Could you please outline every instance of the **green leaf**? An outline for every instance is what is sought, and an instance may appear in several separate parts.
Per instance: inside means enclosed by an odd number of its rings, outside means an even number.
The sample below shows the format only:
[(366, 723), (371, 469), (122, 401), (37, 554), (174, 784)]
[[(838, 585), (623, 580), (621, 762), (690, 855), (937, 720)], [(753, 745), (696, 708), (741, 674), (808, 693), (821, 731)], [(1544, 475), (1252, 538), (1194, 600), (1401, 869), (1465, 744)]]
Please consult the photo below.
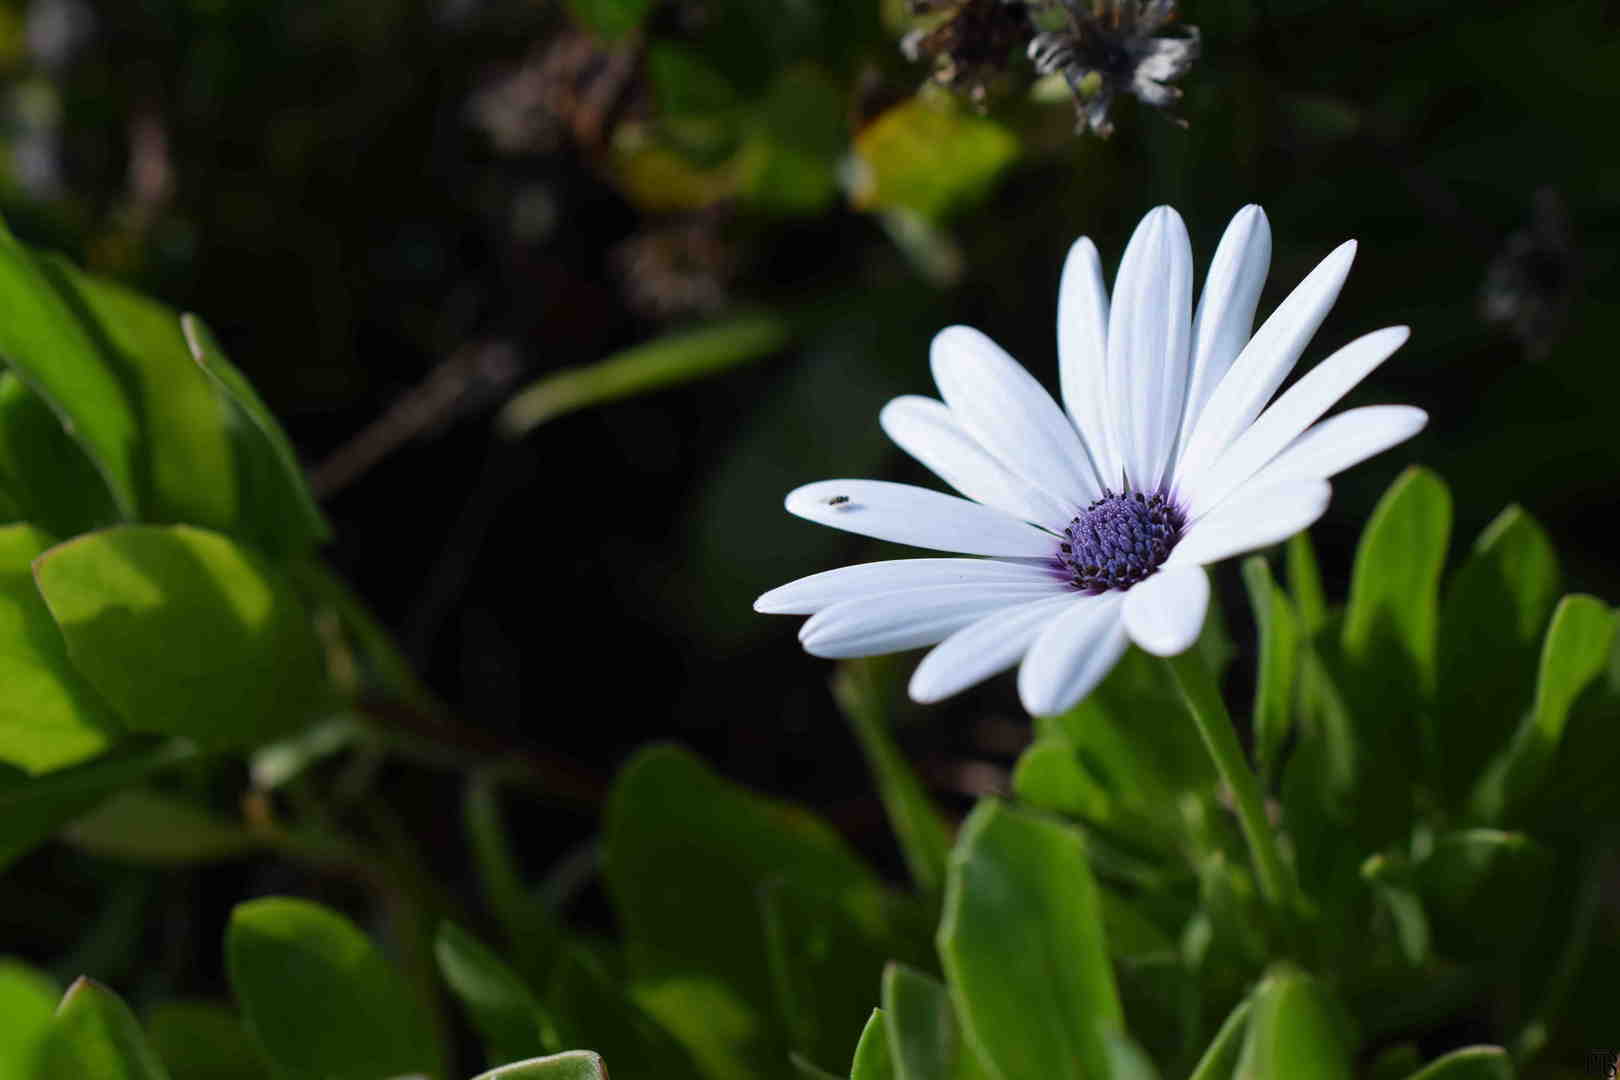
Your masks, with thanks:
[(568, 0), (568, 7), (574, 18), (587, 28), (604, 37), (612, 39), (623, 37), (640, 26), (653, 6), (654, 0)]
[(945, 910), (938, 936), (939, 951), (970, 1042), (996, 1074), (1008, 1078), (1038, 1076), (1055, 1080), (1100, 1080), (1109, 1074), (1105, 1034), (1122, 1030), (1123, 1017), (1103, 934), (1101, 906), (1081, 836), (1075, 829), (988, 801), (976, 808), (964, 825), (952, 854)]
[(169, 1074), (150, 1046), (134, 1016), (117, 994), (83, 976), (70, 987), (59, 1006), (45, 1047), (46, 1077), (73, 1077), (77, 1080), (170, 1080)]
[[(554, 1015), (559, 1045), (547, 1049), (560, 1050), (562, 1046), (593, 1045), (611, 1047), (616, 1080), (715, 1080), (727, 1072), (699, 1071), (691, 1052), (655, 1021), (639, 1003), (626, 996), (621, 980), (612, 979), (593, 955), (577, 944), (567, 943), (560, 952), (543, 999)], [(699, 1024), (708, 1001), (701, 992), (671, 1003), (676, 1008), (684, 1007), (698, 1011)], [(715, 1029), (723, 1028), (726, 1017), (717, 1012), (708, 1018)], [(682, 987), (670, 984), (678, 996)]]
[(1292, 601), (1299, 618), (1300, 628), (1307, 637), (1313, 637), (1321, 632), (1327, 621), (1327, 605), (1318, 562), (1308, 532), (1299, 532), (1288, 541), (1285, 548), (1287, 580)]
[(1357, 549), (1343, 631), (1343, 648), (1347, 658), (1364, 670), (1378, 673), (1382, 683), (1431, 692), (1435, 678), (1439, 579), (1446, 556), (1451, 524), (1451, 497), (1444, 483), (1433, 472), (1415, 467), (1404, 472), (1383, 496), (1364, 530)]
[(1410, 1076), (1408, 1080), (1513, 1080), (1516, 1075), (1512, 1059), (1504, 1048), (1493, 1046), (1475, 1046), (1460, 1049), (1447, 1054)]
[(54, 542), (44, 532), (26, 524), (0, 526), (0, 687), (0, 759), (36, 774), (84, 761), (105, 749), (120, 730), (116, 717), (74, 667), (68, 657), (66, 645), (34, 583), (30, 564)]
[(496, 424), (508, 436), (519, 436), (548, 421), (569, 412), (695, 380), (780, 352), (789, 340), (790, 328), (782, 317), (764, 312), (731, 317), (696, 329), (680, 331), (631, 347), (590, 365), (565, 369), (545, 376), (515, 396), (502, 410)]
[(790, 1055), (789, 1060), (796, 1074), (803, 1080), (843, 1080), (843, 1078), (816, 1065), (795, 1051)]
[(434, 949), (443, 978), (466, 1009), (481, 1038), (488, 1061), (501, 1062), (533, 1057), (544, 1053), (556, 1041), (556, 1032), (546, 1035), (549, 1023), (541, 1004), (523, 981), (483, 944), (452, 923), (441, 923)]
[(1236, 1006), (1228, 1016), (1191, 1073), (1189, 1080), (1230, 1080), (1244, 1045), (1252, 1004), (1249, 999), (1245, 999)]
[(117, 521), (119, 515), (105, 486), (84, 451), (64, 429), (62, 421), (28, 386), (11, 372), (0, 370), (0, 479), (18, 520), (32, 521), (56, 535), (70, 535)]
[(298, 899), (271, 897), (245, 902), (234, 909), (226, 932), (225, 951), (230, 980), (250, 1032), (268, 1061), (292, 1077), (310, 1080), (368, 1080), (412, 1074), (443, 1075), (432, 1026), (408, 990), (371, 941), (344, 917), (319, 905)]
[(608, 1080), (608, 1073), (602, 1058), (594, 1052), (579, 1050), (511, 1063), (481, 1074), (474, 1080)]
[(17, 961), (0, 958), (0, 1016), (5, 1018), (0, 1025), (0, 1080), (36, 1080), (59, 993), (48, 978)]
[(493, 776), (485, 770), (469, 777), (463, 797), (463, 822), (466, 839), (484, 896), (504, 932), (515, 966), (529, 978), (540, 982), (547, 978), (562, 942), (563, 930), (554, 915), (523, 881), (501, 806), (499, 788)]
[(1273, 579), (1268, 564), (1263, 557), (1255, 556), (1243, 562), (1243, 575), (1258, 628), (1260, 653), (1253, 712), (1255, 750), (1263, 780), (1269, 781), (1276, 775), (1281, 751), (1292, 725), (1299, 665), (1299, 631), (1292, 605)]
[(702, 991), (715, 996), (716, 1017), (735, 1013), (736, 1040), (729, 1053), (762, 1073), (779, 1068), (788, 1051), (787, 1035), (763, 1009), (776, 995), (757, 890), (778, 878), (784, 888), (860, 905), (878, 883), (831, 827), (801, 810), (758, 797), (719, 778), (690, 753), (668, 746), (654, 746), (637, 754), (620, 774), (605, 810), (605, 879), (626, 938), (629, 969), (637, 985), (637, 1001), (685, 1040), (719, 1038), (716, 1027), (684, 1004), (674, 988), (708, 980)]
[(168, 1067), (174, 1080), (269, 1080), (242, 1022), (231, 1009), (221, 1004), (203, 1001), (165, 1001), (153, 1007), (145, 1018), (149, 1043)]
[(228, 531), (236, 529), (239, 510), (236, 469), (228, 426), (229, 413), (210, 381), (192, 361), (175, 312), (114, 282), (82, 272), (54, 253), (41, 259), (42, 267), (80, 318), (108, 365), (120, 374), (130, 390), (139, 424), (138, 473), (145, 521), (185, 522)]
[(878, 660), (855, 660), (841, 665), (834, 684), (834, 695), (855, 732), (869, 768), (874, 775), (886, 813), (914, 883), (924, 894), (937, 895), (943, 890), (950, 839), (949, 828), (891, 735), (889, 718), (896, 695), (886, 693)]
[(882, 982), (882, 1009), (896, 1080), (984, 1080), (987, 1074), (983, 1064), (963, 1039), (954, 1007), (945, 986), (926, 974), (901, 964), (890, 964), (885, 970)]
[(1439, 646), (1439, 705), (1434, 714), (1434, 758), (1443, 790), (1454, 799), (1466, 793), (1489, 758), (1505, 746), (1529, 705), (1540, 643), (1558, 595), (1559, 570), (1556, 553), (1542, 528), (1521, 507), (1509, 506), (1481, 533), (1468, 557), (1448, 585), (1442, 613)]
[(871, 121), (854, 139), (856, 170), (850, 196), (856, 208), (867, 211), (908, 211), (935, 221), (982, 200), (998, 176), (1018, 156), (1018, 138), (997, 122), (973, 112), (947, 93), (920, 93), (892, 107)]
[(0, 869), (46, 839), (57, 828), (97, 804), (111, 792), (140, 781), (153, 772), (196, 756), (195, 745), (185, 740), (170, 740), (158, 743), (141, 742), (92, 761), (60, 770), (36, 779), (9, 780), (0, 773)]
[(95, 465), (121, 517), (134, 519), (140, 506), (137, 455), (139, 423), (134, 406), (114, 370), (108, 366), (73, 310), (41, 272), (36, 261), (0, 221), (0, 310), (7, 314), (0, 321), (0, 357), (55, 411)]
[(851, 1080), (896, 1080), (882, 1009), (873, 1009), (858, 1042), (851, 1070)]
[(1547, 873), (1553, 862), (1548, 850), (1524, 834), (1479, 828), (1448, 832), (1436, 838), (1431, 849), (1411, 865), (1410, 882), (1424, 903), (1438, 948), (1446, 955), (1508, 963), (1525, 946), (1541, 917), (1556, 882)]
[(87, 535), (52, 548), (34, 562), (34, 577), (79, 669), (133, 730), (184, 735), (211, 747), (261, 741), (311, 720), (328, 695), (321, 653), (307, 614), (288, 582), (258, 556), (223, 535), (186, 526), (124, 526)]
[(1256, 990), (1243, 1048), (1235, 1074), (1235, 1080), (1350, 1080), (1352, 1044), (1341, 1008), (1319, 981), (1298, 971), (1285, 969), (1267, 977)]
[(235, 448), (242, 472), (239, 478), (242, 506), (251, 515), (243, 525), (274, 552), (299, 554), (331, 538), (331, 529), (312, 496), (292, 443), (251, 383), (225, 356), (212, 332), (195, 315), (182, 315), (181, 329), (193, 359), (239, 415)]
[(67, 827), (64, 837), (81, 849), (99, 856), (146, 864), (181, 865), (227, 859), (253, 853), (262, 846), (260, 839), (246, 828), (192, 802), (152, 790), (128, 789), (116, 793)]
[(1543, 645), (1533, 707), (1511, 743), (1483, 778), (1474, 802), (1477, 813), (1487, 821), (1498, 822), (1507, 819), (1537, 795), (1557, 755), (1571, 708), (1578, 696), (1605, 671), (1616, 631), (1616, 613), (1594, 597), (1574, 595), (1563, 598), (1554, 614)]

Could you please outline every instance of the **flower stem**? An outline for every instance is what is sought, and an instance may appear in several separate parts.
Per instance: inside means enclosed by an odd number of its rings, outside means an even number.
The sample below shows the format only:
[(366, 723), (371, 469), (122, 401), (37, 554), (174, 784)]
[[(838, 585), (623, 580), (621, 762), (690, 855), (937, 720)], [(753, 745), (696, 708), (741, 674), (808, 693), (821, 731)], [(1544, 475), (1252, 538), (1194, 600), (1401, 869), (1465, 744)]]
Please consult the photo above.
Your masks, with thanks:
[(1253, 858), (1262, 895), (1290, 924), (1295, 916), (1292, 879), (1282, 859), (1266, 814), (1260, 784), (1248, 763), (1207, 662), (1195, 647), (1167, 660), (1217, 772), (1233, 794), (1239, 821)]

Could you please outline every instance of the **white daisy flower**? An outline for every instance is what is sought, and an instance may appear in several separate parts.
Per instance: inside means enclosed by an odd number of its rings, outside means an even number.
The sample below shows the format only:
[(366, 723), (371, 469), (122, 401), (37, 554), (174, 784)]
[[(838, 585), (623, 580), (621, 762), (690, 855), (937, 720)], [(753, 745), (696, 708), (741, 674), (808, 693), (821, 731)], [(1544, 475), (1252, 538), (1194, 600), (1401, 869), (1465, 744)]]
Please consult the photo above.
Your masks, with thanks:
[(867, 656), (933, 645), (909, 684), (914, 700), (933, 703), (1020, 663), (1018, 693), (1030, 713), (1049, 716), (1074, 706), (1107, 674), (1131, 641), (1162, 657), (1182, 653), (1198, 638), (1209, 602), (1206, 565), (1281, 541), (1315, 522), (1330, 501), (1327, 478), (1418, 433), (1428, 418), (1420, 408), (1371, 405), (1316, 422), (1408, 338), (1407, 327), (1379, 329), (1340, 348), (1270, 403), (1336, 299), (1355, 254), (1354, 240), (1332, 251), (1250, 336), (1270, 257), (1270, 225), (1258, 206), (1236, 214), (1215, 252), (1196, 311), (1192, 302), (1192, 253), (1183, 220), (1168, 206), (1150, 211), (1129, 241), (1109, 299), (1096, 246), (1083, 237), (1070, 250), (1060, 286), (1058, 333), (1062, 409), (1030, 374), (983, 334), (967, 327), (949, 327), (933, 339), (930, 364), (944, 401), (911, 395), (892, 400), (879, 415), (886, 434), (966, 498), (904, 484), (867, 480), (821, 480), (790, 492), (785, 507), (801, 517), (878, 539), (975, 557), (907, 559), (851, 566), (807, 577), (766, 593), (754, 603), (760, 612), (811, 615), (799, 634), (806, 651), (828, 659)]

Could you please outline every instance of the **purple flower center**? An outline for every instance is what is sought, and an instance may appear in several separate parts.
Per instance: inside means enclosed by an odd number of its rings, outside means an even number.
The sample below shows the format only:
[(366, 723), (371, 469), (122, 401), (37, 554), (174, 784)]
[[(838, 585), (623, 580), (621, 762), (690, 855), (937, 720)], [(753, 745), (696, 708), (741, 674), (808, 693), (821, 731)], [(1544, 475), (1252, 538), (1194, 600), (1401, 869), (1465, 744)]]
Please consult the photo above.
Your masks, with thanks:
[(1065, 530), (1059, 548), (1059, 560), (1074, 586), (1095, 594), (1111, 589), (1126, 589), (1154, 573), (1180, 538), (1186, 514), (1163, 493), (1128, 492), (1123, 494), (1107, 493), (1078, 514)]

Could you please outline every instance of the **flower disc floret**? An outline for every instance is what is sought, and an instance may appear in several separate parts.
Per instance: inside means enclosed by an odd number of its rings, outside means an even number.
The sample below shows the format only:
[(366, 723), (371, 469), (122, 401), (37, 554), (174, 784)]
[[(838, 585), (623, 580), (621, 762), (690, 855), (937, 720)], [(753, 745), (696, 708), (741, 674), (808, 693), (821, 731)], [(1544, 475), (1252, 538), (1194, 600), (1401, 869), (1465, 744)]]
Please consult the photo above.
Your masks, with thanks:
[(1185, 523), (1185, 513), (1163, 493), (1130, 492), (1122, 494), (1106, 493), (1075, 517), (1064, 531), (1064, 540), (1059, 545), (1060, 559), (1070, 574), (1071, 585), (1091, 593), (1126, 589), (1150, 576), (1162, 565), (1179, 538)]

